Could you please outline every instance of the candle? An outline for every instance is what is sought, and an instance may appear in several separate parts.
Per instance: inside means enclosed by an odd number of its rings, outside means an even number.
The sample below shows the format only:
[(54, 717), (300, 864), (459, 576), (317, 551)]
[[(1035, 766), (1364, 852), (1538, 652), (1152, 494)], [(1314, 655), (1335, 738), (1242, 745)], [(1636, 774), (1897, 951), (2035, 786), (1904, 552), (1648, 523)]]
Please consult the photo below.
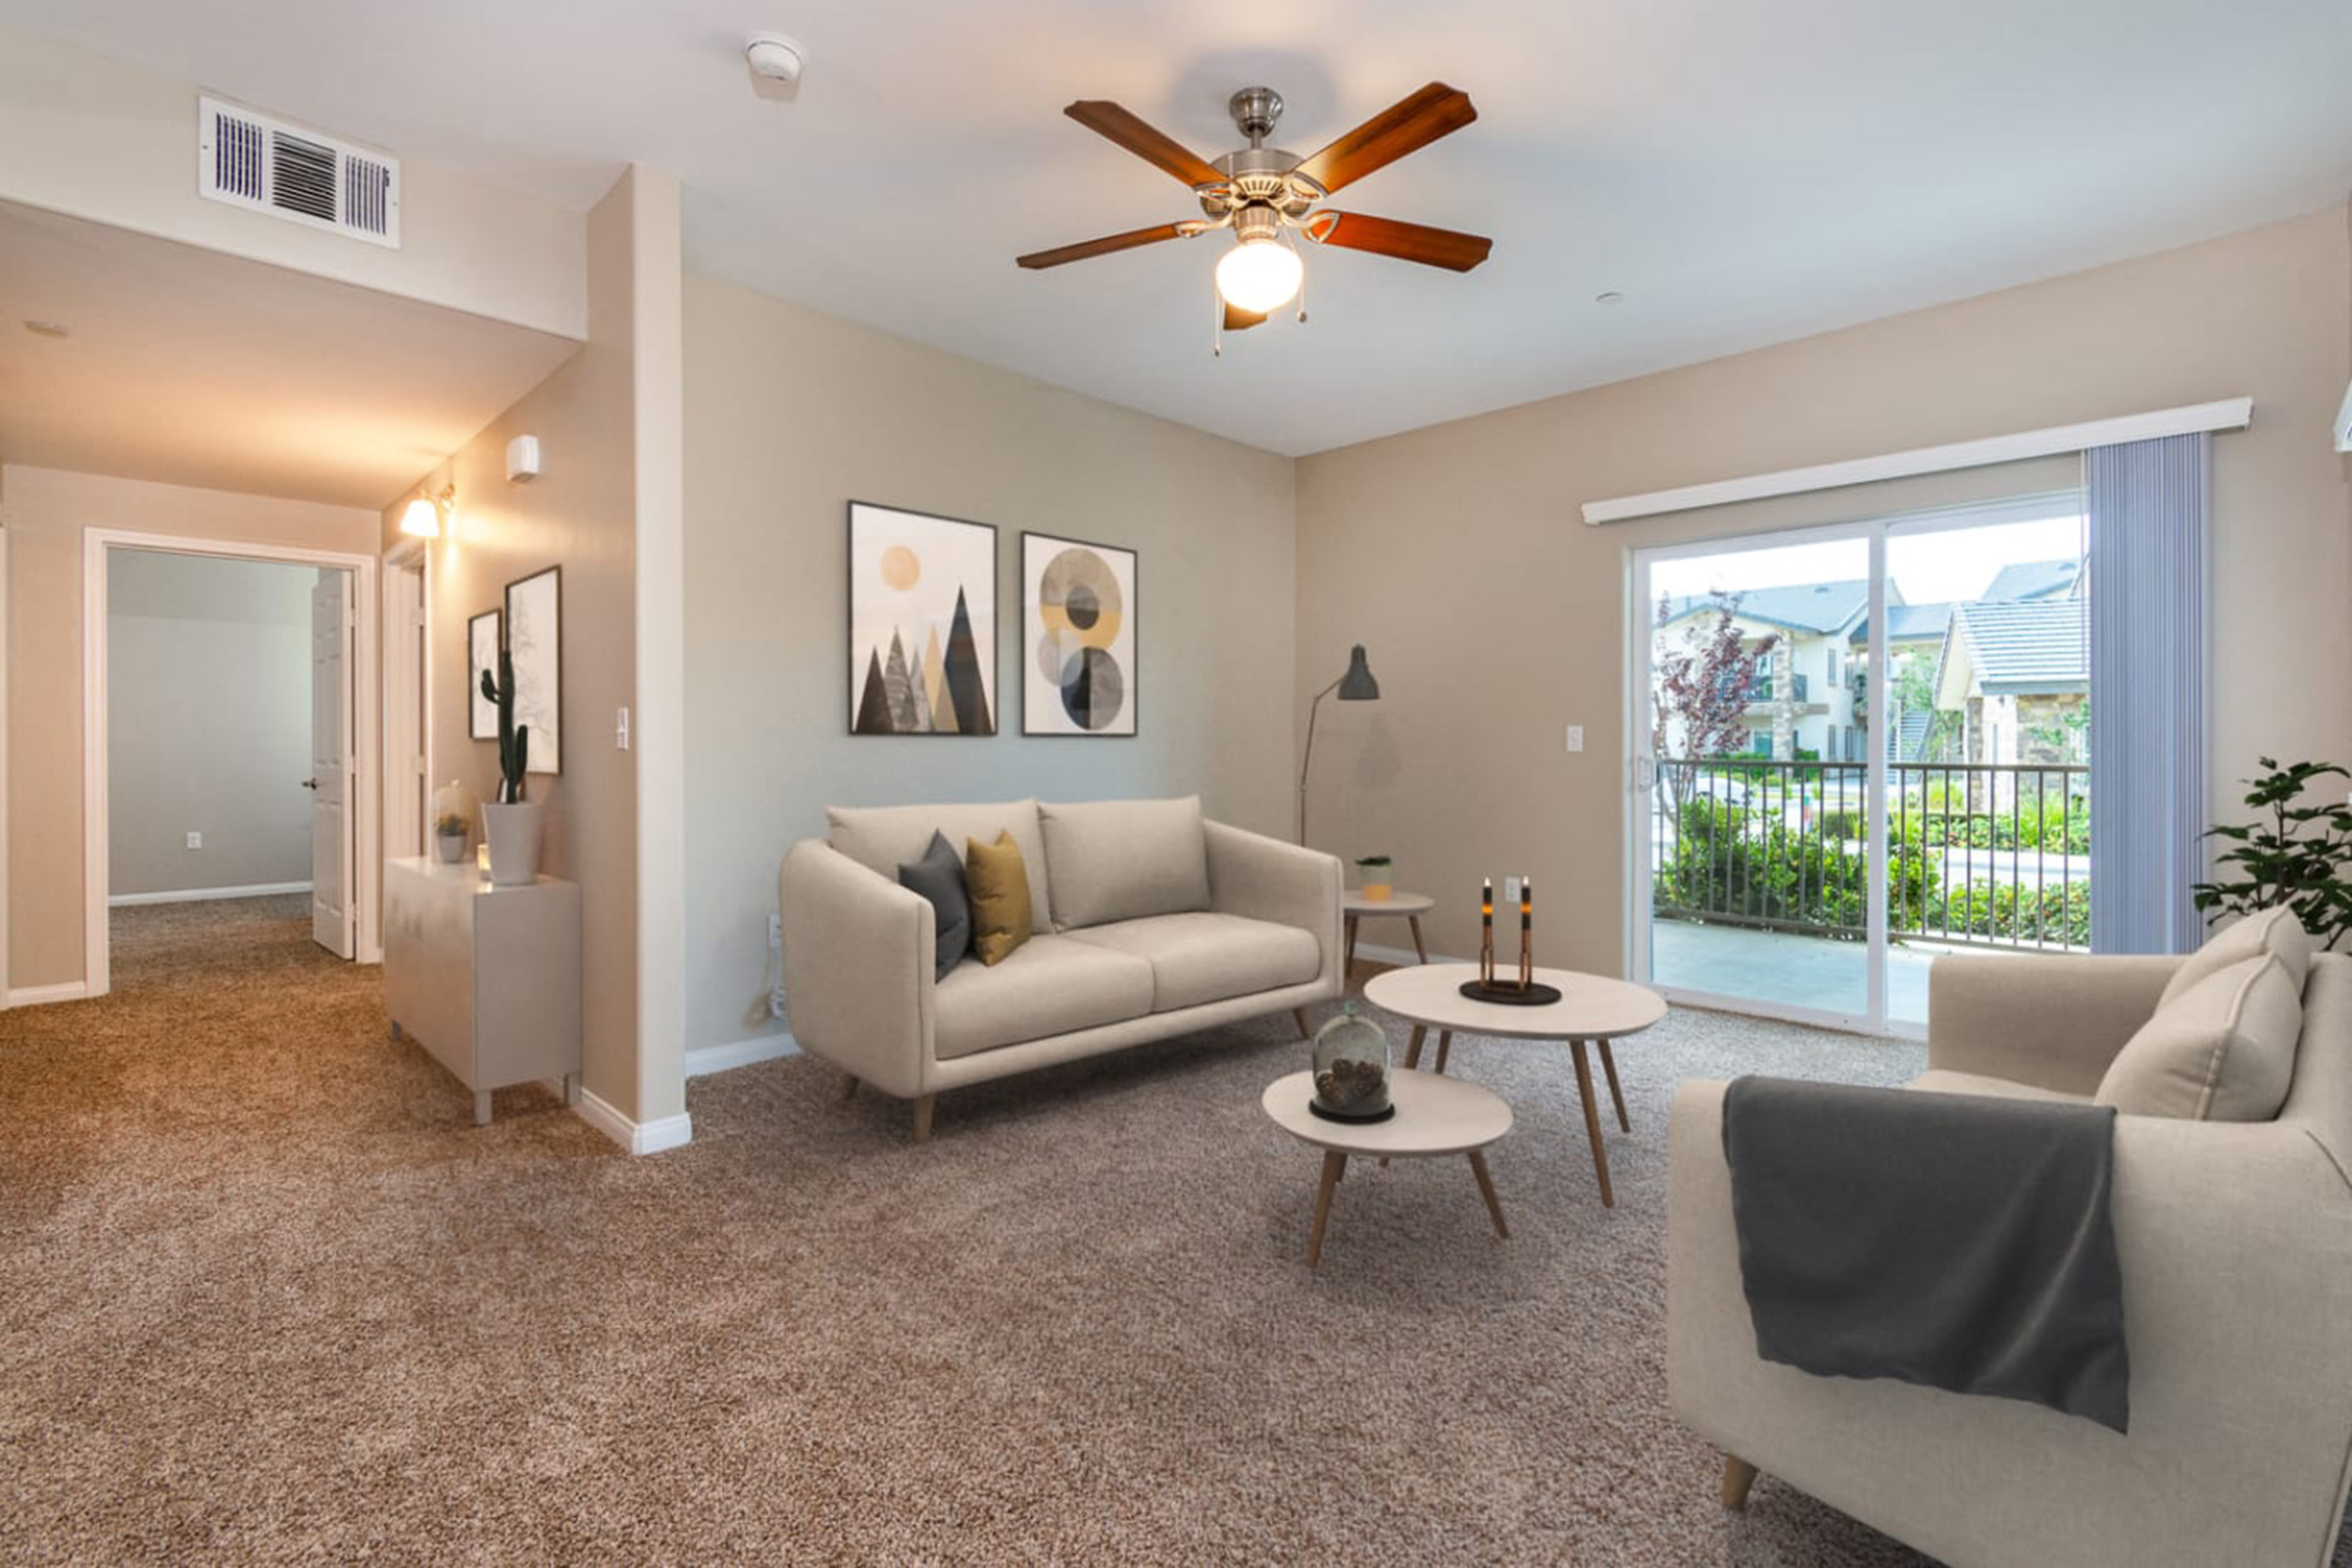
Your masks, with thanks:
[(1494, 909), (1494, 900), (1492, 882), (1491, 878), (1485, 880), (1482, 891), (1482, 914), (1485, 925), (1491, 928)]
[(1521, 881), (1521, 904), (1520, 908), (1523, 932), (1530, 930), (1532, 923), (1532, 877), (1522, 876)]

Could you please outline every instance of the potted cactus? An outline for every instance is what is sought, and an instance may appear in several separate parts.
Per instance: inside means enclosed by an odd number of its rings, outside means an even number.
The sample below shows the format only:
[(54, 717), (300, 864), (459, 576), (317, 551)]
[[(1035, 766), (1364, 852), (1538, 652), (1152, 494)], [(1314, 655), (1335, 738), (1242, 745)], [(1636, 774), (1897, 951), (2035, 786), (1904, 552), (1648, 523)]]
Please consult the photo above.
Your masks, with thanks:
[(500, 648), (495, 675), (487, 669), (481, 675), (481, 691), (497, 710), (500, 776), (498, 803), (482, 807), (492, 883), (498, 885), (529, 884), (537, 875), (541, 837), (540, 807), (524, 801), (529, 736), (528, 726), (515, 724), (515, 683), (511, 651)]

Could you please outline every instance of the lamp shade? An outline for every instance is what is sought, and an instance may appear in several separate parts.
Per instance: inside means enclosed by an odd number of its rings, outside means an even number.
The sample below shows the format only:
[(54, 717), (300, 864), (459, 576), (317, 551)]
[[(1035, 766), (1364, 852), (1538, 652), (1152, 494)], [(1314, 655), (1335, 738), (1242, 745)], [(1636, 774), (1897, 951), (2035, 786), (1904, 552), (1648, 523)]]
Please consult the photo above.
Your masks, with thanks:
[(410, 502), (402, 514), (400, 532), (405, 535), (426, 538), (438, 537), (440, 530), (439, 511), (432, 501), (420, 497)]
[(1381, 696), (1378, 682), (1369, 670), (1363, 646), (1356, 645), (1352, 648), (1348, 667), (1340, 681), (1336, 695), (1342, 701), (1363, 701), (1376, 700)]

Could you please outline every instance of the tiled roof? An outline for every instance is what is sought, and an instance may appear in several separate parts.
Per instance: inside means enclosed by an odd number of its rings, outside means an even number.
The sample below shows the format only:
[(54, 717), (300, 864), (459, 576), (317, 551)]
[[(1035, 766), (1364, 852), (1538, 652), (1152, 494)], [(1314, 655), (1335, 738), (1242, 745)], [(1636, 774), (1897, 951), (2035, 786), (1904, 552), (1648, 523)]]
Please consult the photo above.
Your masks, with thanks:
[[(1946, 631), (1953, 607), (1949, 602), (1920, 605), (1890, 604), (1886, 608), (1890, 642), (1921, 642), (1941, 640)], [(1870, 639), (1866, 620), (1854, 629), (1849, 640), (1857, 646), (1866, 645)]]
[[(1869, 594), (1868, 580), (1854, 580), (1759, 588), (1738, 595), (1740, 616), (1796, 630), (1823, 633), (1838, 632), (1867, 610)], [(1670, 619), (1680, 619), (1695, 611), (1708, 609), (1714, 602), (1713, 596), (1682, 596), (1671, 601)]]
[[(1988, 689), (2009, 688), (2056, 689), (2087, 684), (2086, 602), (2072, 598), (2046, 598), (2004, 603), (1968, 603), (1957, 607), (1953, 621), (1954, 641), (1963, 644), (1977, 680)], [(1952, 651), (1948, 643), (1943, 657), (1948, 661)]]
[(2061, 560), (2008, 565), (1999, 571), (1980, 597), (1984, 602), (2022, 601), (2051, 597), (2071, 590), (2080, 574), (2081, 563), (2077, 560)]

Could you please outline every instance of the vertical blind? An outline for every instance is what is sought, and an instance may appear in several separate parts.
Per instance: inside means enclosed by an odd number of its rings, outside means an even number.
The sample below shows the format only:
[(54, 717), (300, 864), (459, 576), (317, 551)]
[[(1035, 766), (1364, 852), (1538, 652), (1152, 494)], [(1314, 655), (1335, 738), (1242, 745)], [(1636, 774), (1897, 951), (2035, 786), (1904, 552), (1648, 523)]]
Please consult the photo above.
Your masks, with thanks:
[(2083, 456), (2089, 541), (2091, 796), (2096, 863), (2091, 895), (2091, 947), (2099, 953), (2169, 954), (2193, 950), (2203, 931), (2189, 889), (2203, 875), (2205, 812), (2205, 538), (2209, 497), (2209, 434), (2197, 433), (2090, 449)]

